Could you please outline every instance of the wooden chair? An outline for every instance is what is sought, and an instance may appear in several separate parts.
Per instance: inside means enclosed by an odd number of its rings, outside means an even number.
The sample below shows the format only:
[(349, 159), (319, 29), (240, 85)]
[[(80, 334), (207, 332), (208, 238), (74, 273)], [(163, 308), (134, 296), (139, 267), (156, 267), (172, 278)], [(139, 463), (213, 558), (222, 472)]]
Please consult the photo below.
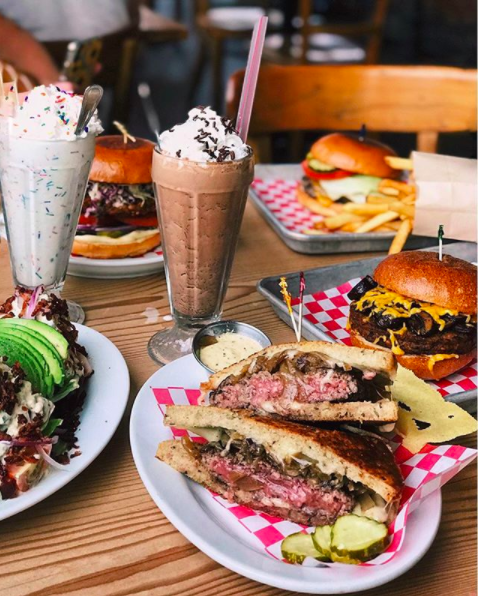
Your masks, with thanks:
[(299, 13), (301, 18), (302, 24), (299, 31), (302, 39), (300, 58), (300, 63), (305, 64), (309, 61), (307, 56), (309, 51), (311, 38), (315, 34), (327, 33), (345, 37), (351, 39), (365, 40), (365, 58), (364, 62), (367, 64), (374, 64), (378, 62), (384, 24), (388, 8), (389, 0), (375, 0), (375, 5), (368, 19), (357, 22), (345, 23), (329, 23), (314, 25), (311, 21), (311, 17), (313, 13), (313, 0), (299, 0)]
[[(131, 85), (138, 52), (143, 44), (163, 43), (180, 41), (186, 38), (188, 34), (187, 27), (181, 24), (155, 12), (147, 6), (140, 4), (138, 8), (138, 17), (133, 23), (131, 27), (102, 37), (102, 47), (100, 59), (102, 69), (95, 77), (95, 82), (114, 89), (111, 119), (126, 122), (129, 110)], [(62, 65), (69, 40), (64, 41), (46, 42), (45, 46), (59, 67)]]
[[(422, 66), (403, 66), (333, 65), (311, 66), (265, 66), (260, 72), (250, 127), (250, 137), (261, 160), (271, 161), (270, 133), (281, 131), (328, 130), (359, 130), (363, 123), (369, 132), (386, 132), (417, 133), (417, 150), (428, 152), (436, 152), (439, 133), (477, 131), (477, 71), (448, 67)], [(229, 80), (226, 98), (228, 116), (236, 116), (244, 75), (242, 70), (235, 73)]]
[[(250, 39), (254, 24), (248, 15), (253, 11), (258, 16), (269, 12), (269, 0), (263, 0), (253, 3), (247, 2), (248, 6), (240, 6), (241, 2), (238, 2), (239, 6), (221, 8), (222, 13), (219, 17), (217, 11), (211, 10), (209, 0), (195, 0), (195, 23), (201, 38), (201, 44), (196, 66), (194, 70), (191, 94), (193, 94), (203, 73), (207, 54), (206, 49), (207, 45), (210, 50), (212, 69), (211, 81), (213, 101), (213, 106), (220, 111), (223, 97), (223, 71), (225, 42), (230, 39)], [(237, 14), (244, 14), (243, 20), (237, 18)], [(274, 24), (269, 23), (268, 30), (270, 31)]]

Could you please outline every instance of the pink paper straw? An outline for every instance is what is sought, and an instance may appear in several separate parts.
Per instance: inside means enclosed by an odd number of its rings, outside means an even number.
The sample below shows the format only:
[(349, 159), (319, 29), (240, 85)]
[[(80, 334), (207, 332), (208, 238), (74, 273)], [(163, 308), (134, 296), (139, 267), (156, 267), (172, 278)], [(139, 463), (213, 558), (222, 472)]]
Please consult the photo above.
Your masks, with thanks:
[(263, 16), (257, 22), (254, 28), (251, 43), (246, 70), (242, 91), (238, 112), (236, 124), (237, 131), (243, 142), (247, 141), (248, 132), (258, 77), (268, 19), (268, 16)]

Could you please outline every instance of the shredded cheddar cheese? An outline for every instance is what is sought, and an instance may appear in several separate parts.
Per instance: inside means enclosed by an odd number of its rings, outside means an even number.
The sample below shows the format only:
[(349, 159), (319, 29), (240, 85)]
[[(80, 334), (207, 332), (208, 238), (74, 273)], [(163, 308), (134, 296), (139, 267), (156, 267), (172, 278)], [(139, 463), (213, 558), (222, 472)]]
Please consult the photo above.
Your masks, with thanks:
[(428, 362), (428, 367), (431, 372), (433, 372), (433, 369), (436, 362), (448, 359), (460, 357), (456, 354), (436, 354), (434, 355), (429, 357)]
[[(367, 292), (356, 302), (355, 308), (360, 311), (371, 308), (373, 313), (379, 313), (397, 318), (401, 317), (408, 318), (415, 314), (422, 312), (428, 313), (438, 325), (441, 332), (445, 328), (446, 321), (442, 318), (446, 315), (456, 316), (460, 314), (458, 311), (442, 307), (429, 303), (411, 299), (389, 290), (383, 286), (378, 286)], [(469, 314), (466, 319), (467, 324), (473, 319)]]

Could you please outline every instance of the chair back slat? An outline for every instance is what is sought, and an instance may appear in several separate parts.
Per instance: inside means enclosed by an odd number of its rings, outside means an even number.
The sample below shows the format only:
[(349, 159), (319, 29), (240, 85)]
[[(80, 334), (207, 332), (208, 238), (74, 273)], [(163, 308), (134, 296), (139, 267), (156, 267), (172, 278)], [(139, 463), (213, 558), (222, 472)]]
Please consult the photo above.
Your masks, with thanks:
[[(450, 67), (416, 66), (321, 65), (317, 66), (264, 66), (260, 73), (250, 128), (250, 135), (267, 135), (277, 131), (320, 130), (358, 130), (364, 123), (369, 131), (384, 132), (418, 133), (420, 149), (435, 151), (438, 134), (444, 132), (477, 131), (476, 96), (477, 71)], [(229, 81), (227, 95), (227, 109), (230, 116), (236, 115), (245, 71), (237, 71)]]

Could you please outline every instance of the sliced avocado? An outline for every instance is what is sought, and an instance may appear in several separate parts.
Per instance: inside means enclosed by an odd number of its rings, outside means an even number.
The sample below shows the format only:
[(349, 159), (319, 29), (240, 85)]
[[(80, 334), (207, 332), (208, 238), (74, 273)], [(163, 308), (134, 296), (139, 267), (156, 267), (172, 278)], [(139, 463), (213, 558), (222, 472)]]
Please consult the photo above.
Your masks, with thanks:
[(43, 336), (26, 327), (2, 327), (0, 330), (0, 336), (5, 335), (11, 337), (15, 337), (24, 342), (25, 348), (28, 347), (30, 351), (35, 351), (41, 354), (47, 363), (48, 370), (56, 384), (61, 385), (64, 379), (64, 368), (63, 361), (53, 345), (45, 340)]
[(44, 340), (43, 336), (24, 327), (2, 327), (0, 330), (0, 337), (5, 336), (9, 338), (15, 338), (30, 352), (36, 352), (42, 355), (47, 365), (47, 372), (52, 376), (55, 383), (61, 385), (64, 378), (64, 368), (63, 361), (52, 344)]
[(25, 327), (43, 336), (45, 340), (52, 344), (60, 356), (63, 360), (67, 360), (69, 346), (68, 342), (63, 335), (54, 328), (45, 323), (32, 319), (10, 318), (0, 319), (0, 331), (3, 326), (10, 327), (14, 326), (21, 327)]
[(25, 373), (27, 380), (31, 382), (34, 391), (39, 392), (46, 397), (50, 397), (53, 391), (54, 381), (49, 371), (47, 363), (42, 355), (28, 348), (27, 345), (16, 337), (13, 338), (0, 333), (0, 357), (6, 358), (5, 362), (12, 367), (17, 361)]

